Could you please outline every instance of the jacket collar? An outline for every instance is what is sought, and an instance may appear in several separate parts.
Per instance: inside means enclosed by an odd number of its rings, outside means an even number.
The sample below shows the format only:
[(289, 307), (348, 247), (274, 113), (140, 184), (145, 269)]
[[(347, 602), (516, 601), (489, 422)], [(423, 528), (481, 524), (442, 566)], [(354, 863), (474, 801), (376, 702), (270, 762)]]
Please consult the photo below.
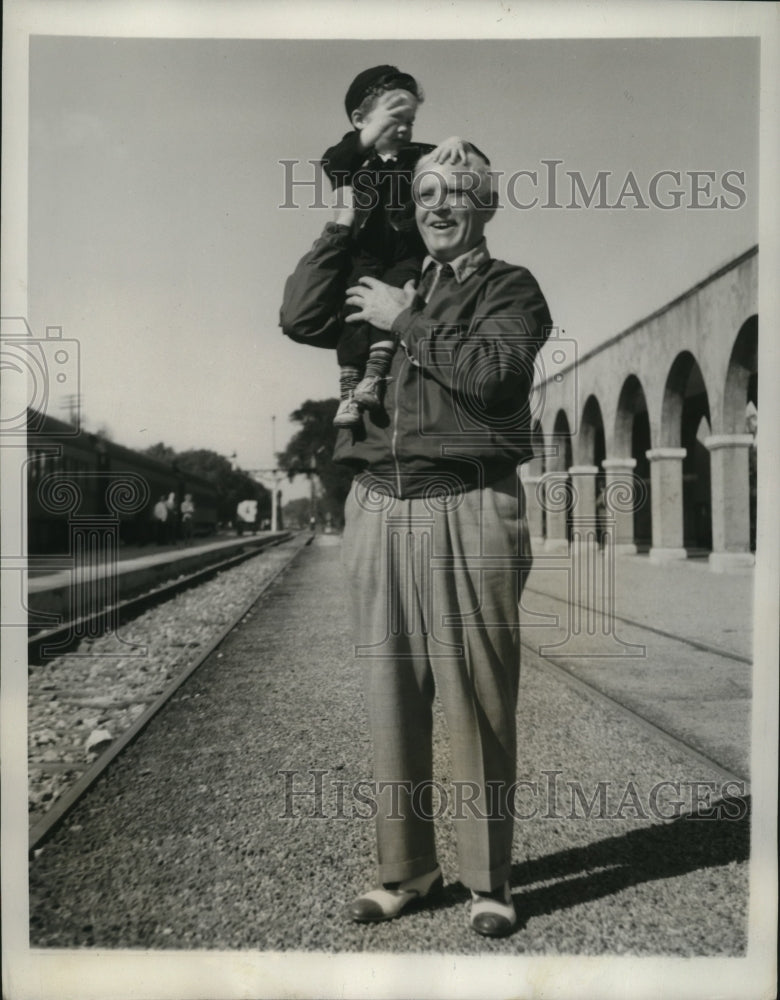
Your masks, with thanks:
[[(490, 255), (487, 248), (486, 240), (484, 238), (479, 244), (453, 260), (449, 262), (458, 284), (462, 283), (474, 273), (484, 263), (490, 260)], [(423, 260), (422, 269), (423, 275), (431, 264), (439, 269), (443, 266), (428, 254)]]

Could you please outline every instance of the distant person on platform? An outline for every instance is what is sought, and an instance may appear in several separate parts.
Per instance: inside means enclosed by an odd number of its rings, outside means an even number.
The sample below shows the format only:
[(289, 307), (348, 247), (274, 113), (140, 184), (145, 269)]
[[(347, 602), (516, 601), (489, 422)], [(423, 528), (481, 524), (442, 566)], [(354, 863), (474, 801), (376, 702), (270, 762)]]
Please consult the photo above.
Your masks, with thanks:
[(177, 541), (177, 535), (178, 519), (177, 512), (176, 493), (171, 491), (168, 496), (166, 502), (168, 513), (167, 519), (168, 537), (169, 543), (175, 545)]
[[(328, 149), (321, 158), (322, 166), (342, 204), (355, 207), (349, 285), (370, 274), (398, 288), (417, 276), (426, 250), (415, 225), (411, 187), (412, 168), (423, 153), (432, 152), (436, 161), (461, 162), (466, 156), (466, 144), (455, 136), (436, 146), (411, 142), (416, 112), (424, 94), (414, 77), (390, 65), (381, 65), (360, 72), (350, 85), (345, 98), (346, 112), (353, 127), (338, 144)], [(357, 427), (362, 423), (361, 410), (381, 411), (385, 382), (396, 346), (396, 335), (365, 322), (343, 324), (336, 350), (340, 373), (340, 403), (333, 422), (336, 427)], [(355, 312), (355, 306), (345, 306), (342, 317)]]
[[(532, 458), (529, 398), (536, 354), (549, 333), (551, 319), (544, 297), (530, 271), (490, 257), (483, 231), (498, 207), (487, 160), (471, 149), (462, 167), (425, 157), (416, 165), (416, 222), (427, 251), (419, 286), (400, 289), (369, 276), (346, 290), (346, 301), (356, 311), (347, 322), (365, 322), (399, 340), (390, 373), (394, 388), (385, 398), (386, 415), (364, 414), (357, 432), (339, 431), (334, 457), (357, 473), (346, 502), (343, 556), (353, 618), (357, 661), (363, 674), (374, 756), (379, 884), (348, 905), (351, 920), (370, 922), (393, 919), (443, 886), (435, 849), (432, 794), (432, 704), (435, 690), (442, 704), (451, 746), (453, 805), (460, 881), (472, 891), (470, 927), (494, 938), (511, 933), (518, 921), (510, 889), (516, 768), (516, 711), (520, 662), (518, 602), (531, 560), (519, 464)], [(345, 280), (351, 267), (353, 217), (345, 209), (329, 224), (286, 283), (281, 318), (284, 332), (294, 340), (326, 348), (336, 347), (341, 333)]]
[(153, 512), (153, 517), (155, 525), (155, 537), (157, 545), (163, 545), (167, 540), (167, 530), (168, 508), (166, 495), (161, 495), (154, 507)]
[(180, 508), (182, 523), (182, 531), (185, 544), (188, 544), (192, 539), (193, 535), (195, 507), (191, 494), (186, 494), (181, 504)]

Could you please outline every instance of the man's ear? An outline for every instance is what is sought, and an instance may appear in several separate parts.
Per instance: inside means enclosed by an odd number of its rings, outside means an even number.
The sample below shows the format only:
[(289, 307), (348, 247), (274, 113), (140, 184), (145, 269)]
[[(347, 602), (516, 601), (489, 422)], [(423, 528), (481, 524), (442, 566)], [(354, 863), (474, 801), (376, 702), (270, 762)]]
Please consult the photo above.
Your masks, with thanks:
[(488, 197), (485, 200), (484, 207), (480, 207), (480, 214), (481, 214), (485, 224), (493, 218), (499, 206), (498, 192), (491, 190)]
[(360, 130), (365, 126), (365, 122), (363, 114), (356, 108), (350, 115), (350, 119), (355, 129)]

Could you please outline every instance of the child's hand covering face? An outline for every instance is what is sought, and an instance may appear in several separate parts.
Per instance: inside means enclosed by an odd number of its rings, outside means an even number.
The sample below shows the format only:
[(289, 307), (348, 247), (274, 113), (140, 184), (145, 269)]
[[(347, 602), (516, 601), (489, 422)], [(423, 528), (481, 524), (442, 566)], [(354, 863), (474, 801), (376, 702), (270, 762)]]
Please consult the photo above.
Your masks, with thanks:
[(396, 90), (380, 94), (372, 108), (365, 115), (355, 112), (353, 116), (353, 122), (360, 131), (361, 145), (367, 149), (373, 146), (380, 153), (393, 152), (403, 145), (411, 141), (412, 131), (418, 103), (416, 98), (408, 91)]

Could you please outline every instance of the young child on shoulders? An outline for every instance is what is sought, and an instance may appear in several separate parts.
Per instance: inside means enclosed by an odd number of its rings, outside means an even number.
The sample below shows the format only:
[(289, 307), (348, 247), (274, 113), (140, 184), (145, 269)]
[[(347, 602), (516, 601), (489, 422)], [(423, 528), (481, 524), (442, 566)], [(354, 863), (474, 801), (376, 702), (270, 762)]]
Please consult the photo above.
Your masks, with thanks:
[[(415, 223), (412, 190), (413, 167), (422, 155), (432, 152), (435, 162), (465, 162), (467, 143), (455, 136), (438, 145), (411, 142), (417, 109), (425, 97), (414, 77), (387, 64), (362, 71), (352, 82), (345, 97), (346, 112), (354, 128), (322, 156), (322, 166), (342, 204), (355, 209), (355, 221), (352, 228), (352, 267), (346, 287), (356, 284), (361, 277), (372, 276), (398, 288), (417, 278), (426, 252)], [(340, 404), (333, 423), (339, 427), (357, 427), (362, 421), (362, 410), (381, 410), (385, 383), (396, 347), (393, 336), (366, 323), (344, 323), (336, 350), (340, 373)], [(345, 305), (344, 316), (356, 310)]]

